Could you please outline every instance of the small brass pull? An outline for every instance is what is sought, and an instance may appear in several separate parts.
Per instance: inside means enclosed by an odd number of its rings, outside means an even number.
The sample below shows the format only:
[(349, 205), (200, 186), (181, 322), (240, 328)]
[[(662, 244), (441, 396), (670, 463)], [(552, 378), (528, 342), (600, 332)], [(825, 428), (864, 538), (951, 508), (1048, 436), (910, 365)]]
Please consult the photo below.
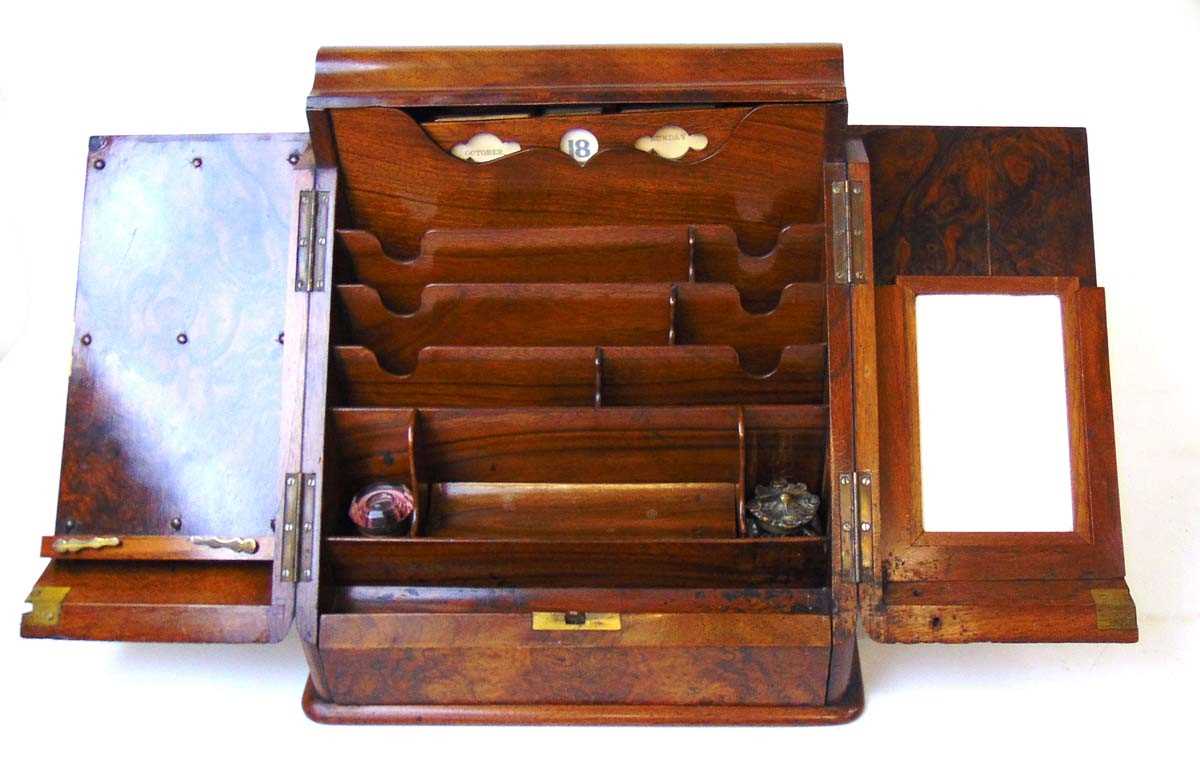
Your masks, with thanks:
[(621, 619), (619, 613), (599, 612), (532, 612), (532, 629), (540, 631), (617, 631), (621, 630)]
[(91, 538), (61, 538), (54, 541), (52, 548), (56, 553), (74, 553), (83, 550), (91, 550), (119, 546), (121, 542), (118, 537), (93, 537)]
[(253, 554), (257, 552), (259, 547), (257, 540), (252, 538), (224, 538), (212, 536), (191, 536), (190, 541), (194, 544), (217, 549), (228, 549), (238, 553), (247, 554)]

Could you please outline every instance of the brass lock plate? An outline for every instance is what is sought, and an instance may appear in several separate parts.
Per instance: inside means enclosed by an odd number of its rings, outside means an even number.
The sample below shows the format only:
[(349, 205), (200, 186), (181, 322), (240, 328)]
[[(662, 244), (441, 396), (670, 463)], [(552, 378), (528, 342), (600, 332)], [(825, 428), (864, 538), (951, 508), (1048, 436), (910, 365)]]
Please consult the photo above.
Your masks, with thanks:
[(620, 613), (602, 612), (532, 612), (532, 626), (534, 630), (545, 631), (619, 631), (621, 627)]

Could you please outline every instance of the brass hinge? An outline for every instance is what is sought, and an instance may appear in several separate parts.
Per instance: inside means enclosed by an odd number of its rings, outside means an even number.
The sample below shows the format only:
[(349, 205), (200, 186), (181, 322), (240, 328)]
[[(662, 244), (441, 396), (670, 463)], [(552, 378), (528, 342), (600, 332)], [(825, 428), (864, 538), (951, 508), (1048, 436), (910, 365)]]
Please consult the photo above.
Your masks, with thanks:
[(286, 582), (311, 581), (313, 573), (314, 520), (316, 504), (316, 473), (290, 473), (285, 476), (283, 522), (281, 552), (280, 580)]
[(328, 248), (327, 227), (328, 229), (330, 191), (301, 190), (299, 204), (296, 273), (295, 291), (300, 292), (323, 291), (326, 253)]
[(840, 474), (838, 482), (838, 498), (841, 521), (841, 572), (855, 583), (866, 583), (874, 580), (873, 559), (873, 543), (874, 529), (872, 517), (874, 488), (872, 474), (867, 471)]
[(842, 181), (833, 181), (831, 188), (832, 196), (834, 279), (839, 284), (861, 283), (866, 281), (865, 204), (864, 184), (860, 181)]

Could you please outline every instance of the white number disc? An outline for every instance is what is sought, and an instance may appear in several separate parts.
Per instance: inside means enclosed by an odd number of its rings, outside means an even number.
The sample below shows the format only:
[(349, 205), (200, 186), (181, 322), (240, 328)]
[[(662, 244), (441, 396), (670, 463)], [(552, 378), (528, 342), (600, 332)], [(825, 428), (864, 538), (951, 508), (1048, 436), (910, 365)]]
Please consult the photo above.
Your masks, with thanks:
[(567, 154), (580, 163), (585, 163), (599, 151), (599, 144), (595, 135), (586, 129), (576, 128), (565, 132), (560, 142), (560, 150)]

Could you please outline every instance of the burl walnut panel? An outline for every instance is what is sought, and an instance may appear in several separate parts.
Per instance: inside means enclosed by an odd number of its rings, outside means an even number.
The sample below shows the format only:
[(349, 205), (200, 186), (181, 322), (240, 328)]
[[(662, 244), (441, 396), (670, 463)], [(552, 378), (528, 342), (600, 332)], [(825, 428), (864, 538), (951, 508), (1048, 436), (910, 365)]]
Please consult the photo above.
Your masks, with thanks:
[(280, 419), (286, 284), (298, 186), (307, 175), (288, 158), (306, 151), (307, 134), (97, 138), (89, 157), (76, 305), (76, 330), (68, 397), (56, 533), (257, 536), (269, 534), (281, 497)]
[(619, 631), (560, 632), (532, 630), (530, 613), (512, 614), (343, 614), (322, 616), (321, 655), (333, 701), (344, 704), (472, 704), (489, 703), (604, 704), (799, 705), (824, 703), (829, 654), (829, 618), (821, 615), (696, 613), (622, 614)]
[(1095, 286), (1095, 272), (1086, 131), (1078, 128), (1002, 128), (853, 126), (850, 131), (862, 137), (870, 163), (876, 282), (890, 285), (898, 275), (985, 275), (1076, 276), (1084, 286)]

